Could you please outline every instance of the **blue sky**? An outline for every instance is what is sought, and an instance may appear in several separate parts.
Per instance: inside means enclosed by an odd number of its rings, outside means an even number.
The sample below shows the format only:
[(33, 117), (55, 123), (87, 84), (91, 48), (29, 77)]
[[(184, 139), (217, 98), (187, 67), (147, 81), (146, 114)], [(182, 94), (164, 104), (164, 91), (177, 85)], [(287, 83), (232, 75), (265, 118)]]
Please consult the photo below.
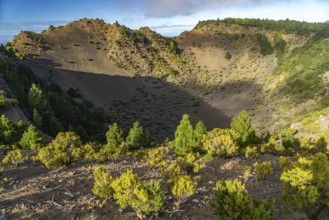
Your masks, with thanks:
[(86, 17), (89, 18), (100, 18), (109, 23), (118, 22), (134, 29), (144, 26), (148, 26), (160, 33), (167, 36), (174, 36), (185, 30), (189, 30), (193, 28), (199, 20), (215, 19), (229, 17), (252, 18), (287, 19), (314, 22), (323, 22), (329, 20), (329, 0), (224, 0), (0, 0), (0, 44), (8, 41), (22, 30), (29, 30), (39, 32), (45, 29), (50, 25), (58, 26), (63, 25), (75, 20)]

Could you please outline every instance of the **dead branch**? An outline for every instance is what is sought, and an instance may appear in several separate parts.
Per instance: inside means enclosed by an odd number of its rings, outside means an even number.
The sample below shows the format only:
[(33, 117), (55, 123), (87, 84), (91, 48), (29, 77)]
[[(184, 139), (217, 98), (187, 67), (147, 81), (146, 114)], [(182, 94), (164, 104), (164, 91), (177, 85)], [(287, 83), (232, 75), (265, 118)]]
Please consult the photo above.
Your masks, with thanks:
[(53, 204), (59, 207), (64, 207), (62, 205), (54, 201), (54, 196), (56, 195), (53, 195), (51, 202), (51, 204)]
[(70, 191), (64, 186), (63, 188), (66, 192), (71, 198), (74, 198), (75, 195), (73, 195), (75, 194)]
[(210, 168), (210, 170), (211, 168), (214, 173), (215, 170), (216, 169), (210, 166), (205, 163), (206, 167)]

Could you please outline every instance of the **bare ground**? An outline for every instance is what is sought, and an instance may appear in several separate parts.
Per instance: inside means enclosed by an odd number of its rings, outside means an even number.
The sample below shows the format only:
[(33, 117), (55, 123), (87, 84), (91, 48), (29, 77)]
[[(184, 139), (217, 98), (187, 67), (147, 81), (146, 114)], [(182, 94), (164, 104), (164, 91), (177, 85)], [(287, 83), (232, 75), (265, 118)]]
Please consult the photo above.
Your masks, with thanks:
[[(23, 164), (18, 167), (10, 166), (6, 166), (1, 178), (10, 178), (1, 185), (0, 202), (0, 207), (1, 213), (9, 219), (136, 219), (133, 209), (127, 208), (123, 210), (115, 204), (114, 199), (104, 200), (92, 194), (93, 180), (93, 168), (98, 165), (105, 166), (113, 176), (117, 176), (128, 168), (132, 168), (142, 179), (154, 178), (160, 180), (165, 187), (164, 181), (158, 171), (147, 166), (140, 160), (132, 158), (124, 158), (123, 160), (110, 162), (105, 164), (83, 163), (78, 163), (52, 171), (46, 169), (43, 165), (38, 162), (28, 162)], [(275, 199), (276, 203), (275, 207), (276, 211), (273, 219), (299, 219), (295, 216), (285, 212), (280, 202), (280, 195), (281, 195), (279, 178), (281, 171), (278, 162), (278, 157), (270, 155), (261, 155), (257, 158), (253, 159), (248, 159), (239, 156), (229, 159), (215, 159), (207, 163), (207, 166), (191, 176), (197, 181), (197, 187), (196, 194), (189, 198), (187, 202), (181, 206), (182, 212), (173, 212), (173, 200), (167, 190), (167, 196), (168, 202), (165, 210), (157, 215), (148, 216), (152, 219), (216, 219), (211, 208), (212, 196), (212, 189), (215, 185), (216, 181), (237, 178), (243, 180), (244, 166), (252, 166), (256, 161), (260, 162), (271, 161), (274, 172), (266, 179), (261, 181), (257, 181), (254, 173), (252, 173), (245, 185), (253, 198), (261, 198), (270, 200)]]

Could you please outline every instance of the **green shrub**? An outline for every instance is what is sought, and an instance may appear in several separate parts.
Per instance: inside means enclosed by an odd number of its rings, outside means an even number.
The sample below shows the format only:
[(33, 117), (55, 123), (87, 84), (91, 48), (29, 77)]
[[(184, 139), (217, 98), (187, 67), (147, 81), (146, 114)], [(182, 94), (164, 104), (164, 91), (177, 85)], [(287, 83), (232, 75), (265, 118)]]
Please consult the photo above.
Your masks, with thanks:
[(253, 220), (270, 220), (274, 213), (274, 200), (272, 201), (268, 201), (260, 199), (253, 199), (253, 207), (252, 212)]
[(33, 150), (40, 149), (45, 143), (45, 141), (40, 131), (38, 131), (36, 127), (34, 125), (30, 125), (27, 131), (25, 131), (19, 143), (24, 149), (29, 149)]
[(232, 56), (230, 52), (226, 51), (225, 56), (226, 60), (227, 58), (228, 60), (232, 58)]
[(112, 182), (112, 187), (114, 191), (114, 195), (113, 196), (119, 206), (123, 208), (130, 206), (135, 210), (138, 217), (143, 219), (143, 213), (148, 214), (151, 212), (157, 212), (164, 207), (164, 193), (161, 189), (160, 184), (156, 181), (153, 180), (141, 182), (136, 174), (133, 174), (132, 170), (128, 170)]
[(112, 186), (111, 186), (113, 179), (111, 175), (107, 172), (105, 167), (95, 167), (93, 174), (94, 174), (94, 183), (93, 190), (92, 190), (94, 194), (99, 196), (102, 198), (106, 199), (110, 197), (113, 193), (114, 192)]
[(288, 208), (297, 208), (305, 212), (309, 219), (317, 219), (317, 217), (322, 215), (329, 209), (329, 186), (328, 182), (329, 170), (329, 164), (328, 157), (323, 153), (316, 153), (318, 154), (306, 157), (301, 157), (296, 161), (290, 163), (286, 169), (283, 169), (283, 172), (280, 178), (283, 183), (283, 188), (282, 199)]
[(216, 128), (208, 133), (206, 140), (204, 144), (204, 148), (207, 153), (213, 155), (213, 156), (230, 157), (238, 153), (239, 148), (238, 141), (240, 137), (239, 133), (235, 132), (234, 130), (226, 129), (222, 129)]
[(311, 153), (320, 152), (326, 153), (327, 149), (327, 144), (324, 138), (322, 137), (318, 139), (313, 139), (307, 136), (303, 136), (298, 140), (300, 145), (301, 149), (307, 153)]
[(162, 161), (164, 160), (165, 156), (167, 156), (169, 152), (169, 148), (164, 146), (148, 150), (146, 155), (145, 158), (146, 160), (147, 158), (146, 164), (157, 168), (158, 167), (160, 166)]
[(21, 151), (22, 150), (17, 149), (15, 150), (9, 151), (5, 157), (2, 161), (3, 164), (6, 164), (10, 162), (11, 163), (15, 165), (16, 166), (20, 165), (19, 164), (24, 162), (24, 157)]
[(273, 47), (272, 47), (270, 42), (269, 42), (267, 37), (264, 34), (258, 33), (256, 34), (256, 38), (260, 47), (260, 52), (263, 56), (273, 54)]
[(214, 194), (215, 200), (212, 206), (215, 212), (219, 219), (228, 220), (247, 220), (251, 219), (258, 220), (266, 220), (270, 219), (273, 214), (274, 208), (274, 202), (269, 202), (262, 200), (252, 200), (243, 183), (236, 179), (234, 180), (218, 181), (214, 190)]
[(71, 154), (75, 160), (79, 161), (80, 160), (91, 161), (96, 160), (98, 155), (97, 152), (99, 150), (99, 146), (95, 143), (92, 143), (90, 142), (83, 145), (84, 146), (74, 148)]
[(189, 153), (183, 157), (179, 157), (177, 158), (177, 162), (186, 172), (191, 173), (197, 173), (200, 169), (204, 167), (204, 163), (201, 161), (200, 156), (198, 153)]
[(247, 146), (245, 149), (245, 157), (248, 158), (252, 158), (257, 157), (258, 153), (257, 146)]
[(272, 170), (271, 162), (264, 162), (259, 164), (257, 161), (253, 166), (256, 172), (257, 181), (258, 180), (264, 180), (268, 175), (273, 173), (273, 168)]
[(75, 148), (78, 148), (82, 146), (79, 135), (78, 137), (74, 132), (60, 132), (52, 142), (45, 147), (40, 149), (38, 153), (37, 158), (38, 159), (43, 163), (44, 163), (46, 167), (50, 169), (54, 169), (62, 166), (70, 164), (73, 160), (73, 158), (72, 153)]
[(180, 205), (185, 202), (188, 198), (189, 197), (194, 194), (196, 189), (195, 184), (191, 179), (190, 176), (179, 175), (179, 176), (175, 178), (173, 182), (173, 186), (171, 190), (172, 194), (176, 197), (176, 201), (175, 205), (176, 209), (179, 209)]
[(6, 144), (10, 144), (14, 142), (15, 142), (17, 135), (17, 131), (15, 125), (9, 118), (4, 115), (3, 114), (0, 118), (0, 142)]

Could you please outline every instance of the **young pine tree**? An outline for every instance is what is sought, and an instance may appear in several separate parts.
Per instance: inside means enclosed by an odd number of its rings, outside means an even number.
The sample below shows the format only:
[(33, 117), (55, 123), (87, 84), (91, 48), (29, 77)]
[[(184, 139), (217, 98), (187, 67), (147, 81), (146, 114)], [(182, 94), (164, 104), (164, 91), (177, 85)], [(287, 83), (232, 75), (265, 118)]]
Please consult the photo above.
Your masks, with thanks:
[(123, 132), (121, 128), (120, 129), (117, 123), (113, 123), (113, 124), (109, 126), (109, 130), (107, 131), (106, 136), (107, 141), (106, 148), (111, 152), (115, 152), (116, 150), (124, 140), (123, 137)]
[(194, 133), (193, 131), (194, 136), (195, 146), (196, 146), (196, 150), (199, 151), (203, 148), (203, 143), (205, 140), (207, 132), (206, 128), (203, 122), (202, 121), (198, 121), (195, 127)]
[(136, 150), (147, 146), (149, 141), (147, 133), (144, 132), (142, 127), (138, 121), (137, 121), (133, 124), (133, 128), (131, 128), (128, 135), (126, 139), (126, 141), (128, 145), (128, 149), (131, 150)]
[(99, 196), (102, 198), (106, 199), (110, 197), (113, 193), (113, 189), (111, 185), (111, 184), (113, 180), (112, 176), (107, 172), (105, 167), (96, 167), (94, 170), (93, 175), (94, 173), (94, 181), (93, 192), (94, 194)]
[(245, 146), (249, 145), (250, 144), (255, 144), (257, 141), (257, 137), (255, 133), (255, 131), (251, 124), (251, 120), (250, 120), (249, 116), (245, 110), (244, 110), (242, 111), (241, 111), (236, 119), (232, 120), (231, 124), (231, 128), (237, 132), (241, 135), (240, 141), (240, 145)]
[(189, 119), (189, 115), (185, 114), (184, 114), (182, 119), (175, 132), (175, 143), (174, 150), (176, 154), (182, 156), (187, 154), (188, 153), (193, 152), (195, 145), (194, 135), (193, 128), (191, 124)]

